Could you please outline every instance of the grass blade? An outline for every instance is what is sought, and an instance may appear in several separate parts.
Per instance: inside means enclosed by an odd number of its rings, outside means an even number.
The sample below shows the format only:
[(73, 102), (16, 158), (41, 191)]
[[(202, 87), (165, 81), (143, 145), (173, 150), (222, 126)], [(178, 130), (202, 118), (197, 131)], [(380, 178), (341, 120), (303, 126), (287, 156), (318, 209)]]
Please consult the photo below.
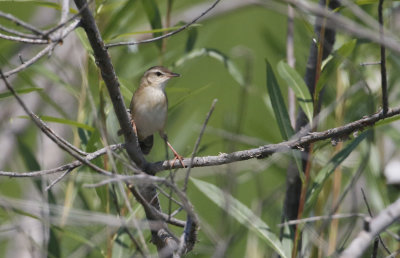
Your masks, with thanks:
[(300, 106), (308, 118), (309, 122), (312, 122), (313, 114), (313, 107), (312, 98), (307, 86), (304, 81), (302, 77), (298, 74), (296, 70), (291, 67), (283, 61), (278, 63), (278, 71), (281, 77), (285, 80), (288, 85), (294, 92), (298, 102)]
[(284, 100), (281, 93), (279, 85), (274, 74), (271, 66), (267, 60), (266, 63), (267, 85), (268, 92), (276, 119), (282, 136), (284, 140), (288, 140), (292, 136), (294, 132), (290, 122), (289, 116), (286, 108)]
[[(266, 241), (268, 245), (272, 248), (282, 257), (289, 257), (281, 243), (276, 235), (272, 233), (269, 226), (257, 216), (246, 206), (242, 203), (230, 195), (224, 192), (219, 188), (214, 185), (198, 179), (191, 178), (192, 181), (197, 188), (206, 196), (217, 205), (226, 211), (234, 218), (240, 223), (254, 232), (260, 237)], [(226, 207), (226, 201), (230, 204), (229, 208)], [(286, 248), (287, 251), (290, 251), (290, 248)]]

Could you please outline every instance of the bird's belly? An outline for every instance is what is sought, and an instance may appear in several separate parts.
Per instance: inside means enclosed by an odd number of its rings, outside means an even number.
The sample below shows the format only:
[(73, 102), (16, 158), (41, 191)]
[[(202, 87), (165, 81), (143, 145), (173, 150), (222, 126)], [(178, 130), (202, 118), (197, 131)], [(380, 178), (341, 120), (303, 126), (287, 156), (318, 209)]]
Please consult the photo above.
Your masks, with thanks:
[(167, 107), (164, 95), (163, 101), (149, 101), (144, 104), (136, 106), (134, 116), (133, 118), (135, 123), (139, 138), (142, 139), (154, 134), (156, 132), (163, 130), (166, 122), (167, 114)]

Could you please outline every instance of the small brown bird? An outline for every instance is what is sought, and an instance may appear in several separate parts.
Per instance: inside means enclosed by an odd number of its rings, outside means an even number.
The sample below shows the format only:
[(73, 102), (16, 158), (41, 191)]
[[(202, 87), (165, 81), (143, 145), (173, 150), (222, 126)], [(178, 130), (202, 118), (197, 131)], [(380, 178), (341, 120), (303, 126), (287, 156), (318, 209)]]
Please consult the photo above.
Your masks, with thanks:
[(160, 66), (155, 66), (150, 68), (146, 71), (141, 79), (139, 88), (137, 89), (132, 98), (130, 105), (132, 124), (137, 134), (141, 150), (146, 155), (149, 153), (153, 145), (153, 134), (158, 132), (175, 155), (174, 163), (176, 159), (179, 159), (184, 168), (184, 164), (182, 158), (173, 148), (167, 139), (167, 136), (164, 131), (167, 119), (168, 102), (165, 90), (166, 84), (171, 78), (180, 76), (179, 74), (171, 72), (167, 68)]

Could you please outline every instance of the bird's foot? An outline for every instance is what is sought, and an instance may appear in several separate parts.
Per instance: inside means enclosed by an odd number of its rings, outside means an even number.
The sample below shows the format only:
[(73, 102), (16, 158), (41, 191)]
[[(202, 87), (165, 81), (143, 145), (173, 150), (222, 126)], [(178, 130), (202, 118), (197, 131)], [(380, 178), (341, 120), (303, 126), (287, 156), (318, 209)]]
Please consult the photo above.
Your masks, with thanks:
[(173, 168), (176, 160), (179, 160), (183, 168), (185, 168), (184, 162), (183, 161), (183, 157), (177, 153), (177, 152), (173, 150), (174, 154), (174, 158), (170, 164), (170, 167)]

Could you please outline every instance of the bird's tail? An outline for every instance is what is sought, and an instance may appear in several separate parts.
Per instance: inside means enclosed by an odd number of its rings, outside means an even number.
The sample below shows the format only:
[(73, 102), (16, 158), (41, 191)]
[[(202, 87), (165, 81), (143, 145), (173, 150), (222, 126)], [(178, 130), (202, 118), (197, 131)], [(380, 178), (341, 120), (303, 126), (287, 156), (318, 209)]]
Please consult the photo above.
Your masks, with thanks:
[(143, 153), (143, 154), (147, 155), (150, 152), (153, 145), (153, 135), (149, 136), (142, 141), (139, 141), (139, 144), (141, 149)]

